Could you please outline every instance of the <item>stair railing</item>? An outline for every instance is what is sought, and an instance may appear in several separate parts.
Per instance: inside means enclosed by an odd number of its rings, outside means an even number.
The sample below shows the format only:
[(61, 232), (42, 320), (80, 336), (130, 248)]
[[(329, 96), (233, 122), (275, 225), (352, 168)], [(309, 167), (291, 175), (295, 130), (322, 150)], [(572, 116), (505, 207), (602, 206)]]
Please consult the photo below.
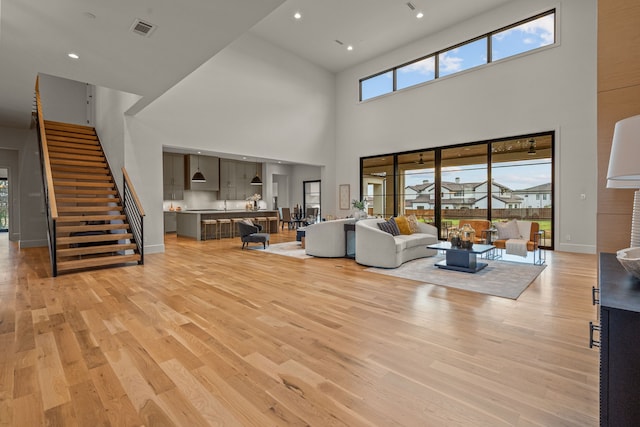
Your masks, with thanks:
[(139, 264), (144, 264), (144, 218), (145, 214), (134, 187), (124, 166), (122, 169), (123, 177), (123, 197), (122, 199), (124, 212), (127, 217), (130, 226), (134, 241), (137, 246), (140, 257)]
[(44, 119), (39, 89), (39, 77), (36, 78), (35, 93), (36, 103), (35, 118), (37, 122), (37, 132), (38, 136), (44, 195), (45, 209), (47, 216), (48, 242), (52, 272), (52, 276), (57, 277), (56, 240), (56, 223), (58, 216), (57, 206), (49, 156), (49, 152), (44, 124)]

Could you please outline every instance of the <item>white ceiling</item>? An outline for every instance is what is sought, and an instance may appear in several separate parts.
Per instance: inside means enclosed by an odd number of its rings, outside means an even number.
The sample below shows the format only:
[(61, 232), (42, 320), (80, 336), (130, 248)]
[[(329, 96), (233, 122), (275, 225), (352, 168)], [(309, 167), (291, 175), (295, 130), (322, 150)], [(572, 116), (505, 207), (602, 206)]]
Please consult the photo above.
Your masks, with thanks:
[[(245, 32), (249, 31), (330, 71), (337, 72), (486, 11), (513, 0), (412, 0), (417, 10), (411, 12), (404, 0), (105, 0), (0, 0), (0, 127), (29, 127), (35, 79), (39, 72), (141, 95), (142, 99), (134, 106), (132, 114), (143, 108)], [(150, 37), (138, 36), (129, 30), (137, 17), (158, 26)], [(414, 17), (418, 9), (424, 11), (425, 17), (419, 20)], [(73, 51), (81, 58), (73, 61), (66, 54)], [(292, 16), (298, 10), (304, 16), (297, 22)], [(355, 47), (351, 53), (345, 49), (349, 43)], [(344, 47), (337, 44), (336, 39), (345, 42)]]
[[(252, 28), (251, 32), (308, 60), (333, 72), (337, 72), (439, 31), (506, 3), (512, 0), (410, 0), (415, 10), (411, 10), (407, 4), (409, 0), (288, 0), (272, 13)], [(300, 12), (303, 17), (299, 20), (293, 19), (294, 12)], [(422, 11), (425, 15), (420, 20), (416, 18), (417, 11)], [(352, 45), (354, 49), (347, 52), (346, 45)], [(340, 45), (334, 41), (339, 40), (345, 44)]]

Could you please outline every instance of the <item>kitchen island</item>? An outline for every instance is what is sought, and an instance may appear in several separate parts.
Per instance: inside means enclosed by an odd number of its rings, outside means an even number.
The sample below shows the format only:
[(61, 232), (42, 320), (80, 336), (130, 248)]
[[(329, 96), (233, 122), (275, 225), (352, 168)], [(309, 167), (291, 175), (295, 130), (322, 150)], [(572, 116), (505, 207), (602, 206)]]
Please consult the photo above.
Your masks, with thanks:
[[(275, 210), (259, 210), (255, 211), (243, 210), (186, 210), (177, 212), (177, 235), (179, 236), (195, 238), (197, 240), (201, 240), (201, 221), (208, 219), (230, 219), (245, 218), (268, 217), (278, 217), (278, 212)], [(231, 230), (223, 230), (222, 237), (231, 237)], [(275, 220), (275, 229), (277, 232), (278, 225)]]

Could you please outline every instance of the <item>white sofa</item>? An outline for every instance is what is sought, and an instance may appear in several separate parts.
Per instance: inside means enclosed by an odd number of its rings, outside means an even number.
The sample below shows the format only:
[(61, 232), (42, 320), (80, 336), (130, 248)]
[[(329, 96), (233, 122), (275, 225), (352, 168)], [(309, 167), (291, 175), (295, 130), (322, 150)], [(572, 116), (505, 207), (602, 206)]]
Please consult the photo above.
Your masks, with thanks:
[(344, 257), (346, 252), (344, 224), (355, 223), (355, 218), (342, 219), (329, 221), (325, 221), (309, 225), (305, 227), (305, 251), (307, 255), (319, 257)]
[(395, 268), (407, 261), (423, 257), (434, 256), (438, 251), (425, 248), (428, 245), (438, 243), (438, 235), (436, 227), (421, 222), (417, 223), (421, 231), (408, 235), (402, 235), (394, 236), (379, 229), (377, 224), (385, 221), (381, 219), (366, 219), (356, 222), (356, 262), (368, 266), (387, 268)]

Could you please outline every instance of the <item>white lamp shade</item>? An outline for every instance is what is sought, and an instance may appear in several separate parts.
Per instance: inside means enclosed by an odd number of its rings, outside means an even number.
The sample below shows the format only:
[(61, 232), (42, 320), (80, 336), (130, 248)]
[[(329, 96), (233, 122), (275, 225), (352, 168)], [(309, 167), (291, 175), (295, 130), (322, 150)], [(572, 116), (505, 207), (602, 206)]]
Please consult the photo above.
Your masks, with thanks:
[[(618, 121), (615, 126), (607, 176), (608, 183), (607, 188), (640, 188), (640, 154), (640, 114)], [(610, 181), (615, 181), (616, 184), (609, 185)]]

